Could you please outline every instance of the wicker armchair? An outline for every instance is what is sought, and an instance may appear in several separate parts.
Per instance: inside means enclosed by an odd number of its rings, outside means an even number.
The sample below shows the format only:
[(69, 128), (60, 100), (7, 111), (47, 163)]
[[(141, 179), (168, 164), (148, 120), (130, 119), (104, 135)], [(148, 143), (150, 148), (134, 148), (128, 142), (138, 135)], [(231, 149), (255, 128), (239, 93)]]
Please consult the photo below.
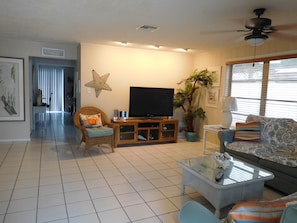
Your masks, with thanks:
[[(82, 134), (82, 138), (80, 143), (85, 142), (84, 155), (86, 155), (88, 151), (88, 149), (92, 147), (93, 146), (103, 144), (110, 144), (111, 146), (112, 152), (114, 152), (115, 142), (115, 137), (116, 125), (111, 123), (108, 118), (106, 114), (100, 109), (92, 106), (85, 106), (87, 107), (82, 107), (77, 110), (74, 115), (74, 125), (80, 130)], [(109, 132), (111, 132), (111, 134), (100, 136), (93, 136), (88, 132), (89, 128), (87, 129), (82, 123), (80, 118), (80, 114), (88, 115), (92, 115), (100, 113), (101, 113), (101, 118), (103, 126), (109, 127)], [(103, 127), (98, 128), (99, 129)]]

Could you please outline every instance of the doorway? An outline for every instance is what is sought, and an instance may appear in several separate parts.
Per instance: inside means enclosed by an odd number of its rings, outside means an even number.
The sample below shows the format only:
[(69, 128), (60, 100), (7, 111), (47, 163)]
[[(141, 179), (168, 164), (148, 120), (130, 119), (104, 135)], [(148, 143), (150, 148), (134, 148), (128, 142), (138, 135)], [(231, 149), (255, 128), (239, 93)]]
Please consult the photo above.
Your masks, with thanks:
[(48, 111), (51, 112), (60, 112), (65, 111), (64, 96), (64, 68), (62, 67), (50, 65), (38, 65), (37, 70), (37, 84), (39, 92), (41, 92), (42, 98), (41, 104), (47, 105), (48, 107)]
[[(29, 60), (31, 77), (30, 84), (30, 98), (32, 109), (31, 120), (31, 129), (34, 129), (35, 125), (35, 115), (36, 107), (42, 107), (41, 111), (47, 111), (44, 113), (64, 113), (68, 112), (72, 115), (75, 110), (76, 105), (75, 102), (76, 95), (75, 94), (75, 90), (76, 60), (68, 60), (45, 58), (34, 57), (30, 57)], [(41, 100), (40, 97), (40, 92), (41, 94)]]

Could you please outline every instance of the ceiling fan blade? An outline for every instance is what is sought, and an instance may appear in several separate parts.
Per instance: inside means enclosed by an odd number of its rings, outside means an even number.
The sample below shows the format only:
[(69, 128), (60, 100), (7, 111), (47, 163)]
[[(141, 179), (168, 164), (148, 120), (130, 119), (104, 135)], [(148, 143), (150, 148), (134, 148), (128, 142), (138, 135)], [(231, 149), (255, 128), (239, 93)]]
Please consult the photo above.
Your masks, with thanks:
[(211, 31), (202, 31), (199, 33), (204, 35), (205, 34), (214, 34), (225, 33), (236, 32), (236, 30), (215, 30)]
[(297, 29), (297, 24), (296, 23), (294, 24), (286, 24), (274, 26), (273, 25), (273, 29), (278, 30), (292, 30)]
[(253, 30), (251, 29), (246, 29), (242, 30), (237, 30), (237, 32), (249, 32)]
[(252, 30), (246, 29), (244, 30), (223, 30), (207, 31), (203, 31), (199, 33), (202, 34), (204, 35), (207, 34), (221, 34), (235, 32), (249, 32)]
[(284, 40), (293, 41), (297, 39), (297, 36), (295, 35), (286, 34), (279, 32), (274, 32), (269, 35), (270, 36), (274, 38), (281, 39), (279, 40)]

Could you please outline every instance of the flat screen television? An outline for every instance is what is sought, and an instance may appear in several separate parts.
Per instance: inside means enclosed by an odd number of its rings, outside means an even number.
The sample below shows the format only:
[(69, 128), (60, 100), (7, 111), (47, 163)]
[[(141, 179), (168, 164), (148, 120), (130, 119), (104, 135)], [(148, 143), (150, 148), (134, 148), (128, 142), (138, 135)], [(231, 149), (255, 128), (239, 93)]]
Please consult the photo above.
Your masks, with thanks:
[(132, 87), (131, 85), (130, 90), (129, 114), (130, 118), (131, 117), (156, 118), (166, 116), (173, 116), (173, 108), (174, 88), (163, 88), (141, 87)]

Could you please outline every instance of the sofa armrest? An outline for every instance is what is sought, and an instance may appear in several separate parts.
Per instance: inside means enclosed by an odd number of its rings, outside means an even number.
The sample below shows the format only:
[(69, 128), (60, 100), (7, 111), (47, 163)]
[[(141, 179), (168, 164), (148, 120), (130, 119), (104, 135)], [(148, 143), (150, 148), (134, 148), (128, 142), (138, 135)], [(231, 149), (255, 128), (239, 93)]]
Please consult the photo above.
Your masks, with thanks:
[(225, 152), (225, 145), (226, 141), (228, 143), (233, 142), (235, 131), (236, 130), (230, 129), (226, 129), (228, 130), (223, 130), (218, 132), (218, 136), (220, 143), (220, 152)]

